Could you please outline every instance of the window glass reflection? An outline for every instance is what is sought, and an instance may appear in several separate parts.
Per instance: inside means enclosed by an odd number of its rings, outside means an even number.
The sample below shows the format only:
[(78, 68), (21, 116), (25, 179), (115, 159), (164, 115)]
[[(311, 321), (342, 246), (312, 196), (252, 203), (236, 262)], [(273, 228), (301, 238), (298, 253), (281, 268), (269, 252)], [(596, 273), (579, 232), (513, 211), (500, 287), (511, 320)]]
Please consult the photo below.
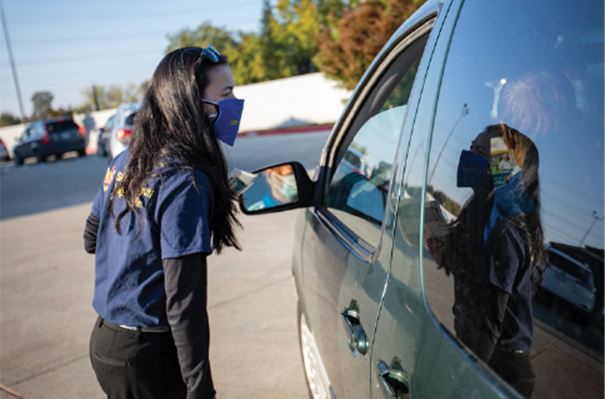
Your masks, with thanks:
[(257, 174), (250, 186), (243, 194), (243, 199), (244, 205), (248, 211), (256, 211), (264, 209), (272, 208), (293, 203), (298, 200), (298, 190), (293, 168), (290, 164), (286, 164), (267, 169)]
[(359, 130), (345, 152), (332, 178), (326, 198), (326, 206), (349, 228), (372, 246), (377, 246), (386, 205), (394, 156), (406, 110), (406, 106), (420, 61), (416, 60), (405, 74), (397, 73), (391, 79), (401, 79), (392, 84), (388, 79), (384, 85), (375, 89), (379, 92), (392, 86), (390, 93), (381, 93), (386, 99), (377, 110), (377, 114), (368, 119)]
[[(429, 161), (424, 226), (426, 296), (437, 317), (454, 332), (460, 341), (526, 397), (558, 397), (564, 392), (603, 393), (603, 200), (604, 182), (603, 139), (603, 4), (598, 2), (577, 3), (512, 1), (465, 3), (454, 34), (440, 90)], [(496, 15), (506, 29), (484, 29), (476, 24), (476, 15)], [(562, 347), (561, 338), (570, 346)]]

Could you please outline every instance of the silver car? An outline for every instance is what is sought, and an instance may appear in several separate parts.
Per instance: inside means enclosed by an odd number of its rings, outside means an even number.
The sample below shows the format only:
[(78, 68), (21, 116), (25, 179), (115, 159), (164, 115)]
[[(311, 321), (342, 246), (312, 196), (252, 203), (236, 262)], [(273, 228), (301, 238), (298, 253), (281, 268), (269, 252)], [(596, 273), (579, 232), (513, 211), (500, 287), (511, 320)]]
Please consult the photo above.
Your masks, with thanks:
[(596, 289), (594, 283), (593, 274), (590, 268), (568, 255), (548, 245), (549, 257), (549, 266), (546, 270), (541, 287), (557, 299), (561, 299), (565, 302), (582, 311), (585, 315), (591, 313), (595, 304), (596, 296)]
[(120, 105), (114, 119), (109, 137), (109, 155), (111, 159), (115, 158), (118, 154), (127, 149), (134, 126), (134, 123), (136, 112), (140, 109), (141, 103), (126, 103)]

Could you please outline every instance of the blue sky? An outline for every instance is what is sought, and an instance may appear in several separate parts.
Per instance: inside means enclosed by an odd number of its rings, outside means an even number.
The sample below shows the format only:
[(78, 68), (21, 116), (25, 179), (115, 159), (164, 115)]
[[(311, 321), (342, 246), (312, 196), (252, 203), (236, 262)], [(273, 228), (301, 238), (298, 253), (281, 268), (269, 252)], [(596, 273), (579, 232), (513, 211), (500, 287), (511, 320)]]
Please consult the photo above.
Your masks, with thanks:
[[(149, 78), (163, 56), (168, 43), (166, 35), (184, 28), (194, 28), (206, 21), (233, 31), (259, 31), (262, 0), (231, 0), (211, 1), (180, 0), (176, 1), (142, 0), (123, 1), (109, 0), (98, 2), (66, 0), (2, 0), (3, 7), (20, 85), (25, 115), (31, 115), (32, 109), (31, 96), (37, 91), (50, 91), (54, 94), (53, 108), (76, 106), (86, 101), (81, 90), (89, 89), (93, 83), (97, 85), (124, 85), (130, 82), (137, 84)], [(0, 111), (20, 116), (19, 106), (3, 29), (0, 47)]]

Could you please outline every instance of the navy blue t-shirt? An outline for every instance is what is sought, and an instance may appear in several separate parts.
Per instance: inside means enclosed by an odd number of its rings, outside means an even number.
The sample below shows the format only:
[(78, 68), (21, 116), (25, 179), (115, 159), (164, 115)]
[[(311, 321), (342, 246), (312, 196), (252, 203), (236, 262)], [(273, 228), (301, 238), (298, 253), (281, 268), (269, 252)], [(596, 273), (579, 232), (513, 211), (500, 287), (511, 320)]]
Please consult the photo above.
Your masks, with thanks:
[(129, 155), (127, 150), (114, 159), (108, 168), (105, 178), (92, 207), (91, 213), (100, 219), (96, 248), (96, 271), (93, 307), (102, 318), (114, 324), (133, 326), (168, 326), (162, 259), (179, 257), (192, 254), (212, 252), (208, 220), (212, 210), (212, 191), (206, 174), (182, 164), (161, 170), (162, 176), (153, 179), (139, 191), (140, 215), (130, 211), (121, 221), (121, 235), (115, 229), (115, 217), (126, 207), (124, 198), (117, 191), (114, 198), (113, 213), (108, 208), (110, 195), (114, 192), (118, 182), (124, 178), (124, 171)]
[(506, 305), (502, 331), (497, 344), (507, 349), (529, 351), (533, 343), (533, 319), (531, 303), (533, 294), (533, 284), (531, 280), (531, 255), (526, 243), (526, 236), (523, 230), (512, 224), (507, 217), (497, 223), (490, 232), (486, 244), (486, 252), (485, 267), (480, 270), (478, 278), (483, 281), (487, 281), (510, 295)]

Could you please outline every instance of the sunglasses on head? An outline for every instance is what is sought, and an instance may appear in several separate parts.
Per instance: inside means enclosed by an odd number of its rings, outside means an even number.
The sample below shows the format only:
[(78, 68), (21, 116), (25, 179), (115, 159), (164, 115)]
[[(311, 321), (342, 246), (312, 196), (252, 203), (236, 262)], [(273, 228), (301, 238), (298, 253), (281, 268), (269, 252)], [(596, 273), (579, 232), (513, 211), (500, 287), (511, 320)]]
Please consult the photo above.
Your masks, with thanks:
[(204, 59), (207, 59), (213, 63), (218, 63), (221, 55), (216, 49), (209, 45), (201, 51), (200, 55), (195, 64), (194, 71), (196, 75)]

